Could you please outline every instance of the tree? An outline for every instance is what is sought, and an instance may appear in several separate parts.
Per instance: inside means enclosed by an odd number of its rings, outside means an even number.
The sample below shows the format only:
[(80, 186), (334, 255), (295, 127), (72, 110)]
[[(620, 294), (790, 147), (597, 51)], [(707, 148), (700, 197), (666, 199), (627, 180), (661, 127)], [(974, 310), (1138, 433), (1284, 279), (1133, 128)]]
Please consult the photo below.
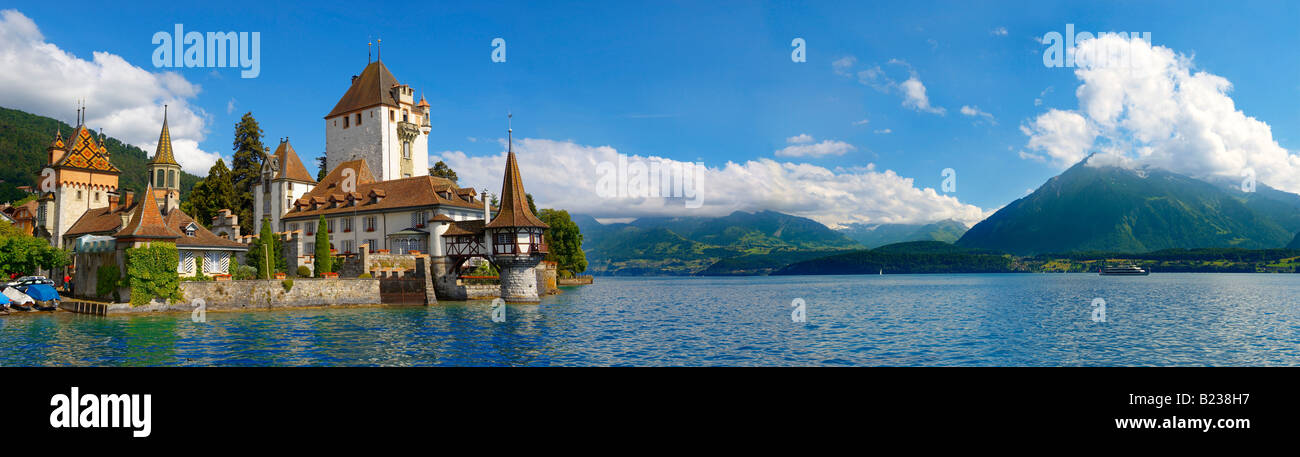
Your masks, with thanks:
[(319, 218), (318, 226), (315, 236), (314, 269), (316, 277), (323, 277), (324, 272), (331, 272), (333, 259), (331, 255), (327, 223), (325, 218), (322, 214)]
[(182, 210), (205, 226), (210, 227), (212, 219), (220, 209), (236, 210), (239, 206), (231, 177), (231, 172), (226, 166), (223, 159), (219, 158), (216, 163), (210, 169), (207, 177), (197, 183), (185, 200), (181, 205)]
[(583, 237), (577, 224), (573, 222), (568, 212), (564, 210), (542, 209), (538, 217), (551, 227), (543, 234), (549, 251), (544, 259), (557, 262), (557, 268), (562, 272), (567, 271), (569, 275), (574, 275), (584, 272), (588, 265), (582, 246)]
[(257, 278), (262, 279), (270, 279), (275, 272), (286, 272), (287, 264), (283, 254), (282, 241), (273, 233), (272, 224), (269, 217), (264, 217), (262, 223), (262, 229), (257, 239), (250, 243), (246, 257), (248, 265), (257, 268)]
[(428, 169), (429, 175), (449, 179), (453, 184), (457, 184), (458, 178), (456, 172), (449, 167), (445, 162), (440, 160), (441, 161), (436, 162), (434, 166)]
[(533, 197), (530, 193), (526, 193), (526, 199), (529, 209), (532, 214), (537, 215), (538, 211), (534, 201)]
[(327, 167), (327, 156), (323, 154), (316, 159), (318, 163), (319, 170), (316, 179), (318, 182), (324, 179), (328, 172)]
[(240, 121), (236, 124), (233, 144), (234, 154), (231, 173), (231, 179), (234, 190), (234, 198), (237, 208), (229, 208), (239, 214), (240, 221), (253, 221), (254, 190), (259, 179), (262, 162), (268, 149), (262, 144), (263, 131), (249, 111), (244, 114)]
[(0, 221), (0, 273), (7, 277), (12, 274), (26, 275), (34, 273), (39, 269), (53, 270), (68, 265), (70, 257), (68, 251), (52, 247), (44, 240), (27, 235), (7, 222)]

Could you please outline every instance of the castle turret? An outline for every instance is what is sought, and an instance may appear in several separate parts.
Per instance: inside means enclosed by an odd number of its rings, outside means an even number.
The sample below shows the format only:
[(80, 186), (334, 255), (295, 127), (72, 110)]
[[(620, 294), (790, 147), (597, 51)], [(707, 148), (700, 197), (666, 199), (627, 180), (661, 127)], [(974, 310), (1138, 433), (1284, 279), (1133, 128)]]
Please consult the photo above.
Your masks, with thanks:
[(155, 200), (165, 214), (179, 206), (180, 182), (181, 167), (174, 158), (167, 119), (167, 108), (165, 104), (164, 109), (164, 120), (155, 154), (146, 167), (149, 184), (152, 188), (149, 193)]
[(544, 240), (544, 232), (549, 226), (536, 217), (529, 208), (512, 143), (512, 128), (509, 134), (507, 159), (498, 215), (484, 226), (491, 239), (493, 263), (500, 267), (500, 278), (501, 296), (507, 303), (535, 303), (539, 301), (535, 268), (543, 259), (548, 250)]

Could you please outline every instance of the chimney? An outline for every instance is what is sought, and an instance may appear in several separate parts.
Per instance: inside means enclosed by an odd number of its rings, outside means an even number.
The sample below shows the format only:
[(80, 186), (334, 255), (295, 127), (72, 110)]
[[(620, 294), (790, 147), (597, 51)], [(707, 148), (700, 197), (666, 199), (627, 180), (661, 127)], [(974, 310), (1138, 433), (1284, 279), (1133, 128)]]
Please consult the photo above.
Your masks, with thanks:
[(132, 205), (134, 197), (134, 191), (125, 191), (120, 200), (120, 209), (124, 210), (124, 211)]
[(119, 206), (121, 196), (119, 192), (109, 191), (108, 194), (108, 204), (109, 202), (108, 210), (111, 212), (117, 210)]

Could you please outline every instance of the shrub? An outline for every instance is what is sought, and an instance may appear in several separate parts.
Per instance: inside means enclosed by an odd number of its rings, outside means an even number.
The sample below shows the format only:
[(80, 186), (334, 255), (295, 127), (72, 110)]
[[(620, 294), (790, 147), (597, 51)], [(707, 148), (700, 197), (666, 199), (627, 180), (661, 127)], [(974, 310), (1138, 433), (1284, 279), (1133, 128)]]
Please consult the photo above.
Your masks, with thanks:
[(370, 279), (374, 277), (369, 273), (367, 271), (366, 273), (363, 273), (357, 278), (362, 279)]
[(178, 249), (173, 245), (165, 243), (158, 243), (151, 246), (127, 249), (127, 279), (131, 292), (130, 302), (132, 306), (143, 306), (155, 298), (178, 300), (182, 298), (179, 288), (179, 276), (176, 270), (179, 262)]
[(95, 273), (97, 277), (95, 295), (98, 297), (106, 297), (111, 294), (115, 294), (118, 284), (121, 279), (121, 273), (119, 268), (114, 264), (100, 266)]
[(232, 273), (232, 279), (237, 280), (242, 280), (257, 279), (257, 270), (255, 267), (247, 265), (238, 265), (237, 267), (231, 266), (234, 270)]
[(292, 288), (294, 283), (293, 280), (289, 280), (287, 279), (282, 281), (282, 288), (283, 286), (285, 292), (289, 292)]
[(315, 241), (314, 263), (314, 271), (317, 277), (322, 277), (325, 272), (332, 272), (332, 258), (330, 254), (330, 244), (328, 236), (328, 226), (325, 218), (322, 214), (319, 218)]
[(311, 277), (312, 273), (311, 269), (305, 266), (299, 266), (297, 270), (297, 276), (306, 278), (307, 277)]

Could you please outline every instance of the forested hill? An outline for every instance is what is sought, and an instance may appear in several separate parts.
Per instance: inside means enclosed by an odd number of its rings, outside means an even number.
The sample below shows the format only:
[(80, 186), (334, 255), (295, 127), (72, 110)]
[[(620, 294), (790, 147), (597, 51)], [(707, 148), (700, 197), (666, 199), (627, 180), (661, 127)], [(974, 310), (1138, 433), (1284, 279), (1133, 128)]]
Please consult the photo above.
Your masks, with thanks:
[[(61, 130), (66, 139), (74, 128), (58, 120), (0, 106), (0, 165), (0, 203), (21, 199), (25, 194), (18, 190), (17, 186), (34, 186), (41, 168), (47, 164), (47, 148), (53, 140), (56, 128)], [(142, 192), (145, 188), (145, 166), (152, 151), (147, 153), (139, 148), (122, 142), (109, 135), (106, 146), (111, 156), (112, 163), (122, 171), (119, 181), (122, 189)], [(181, 178), (182, 200), (200, 178), (182, 171)]]

